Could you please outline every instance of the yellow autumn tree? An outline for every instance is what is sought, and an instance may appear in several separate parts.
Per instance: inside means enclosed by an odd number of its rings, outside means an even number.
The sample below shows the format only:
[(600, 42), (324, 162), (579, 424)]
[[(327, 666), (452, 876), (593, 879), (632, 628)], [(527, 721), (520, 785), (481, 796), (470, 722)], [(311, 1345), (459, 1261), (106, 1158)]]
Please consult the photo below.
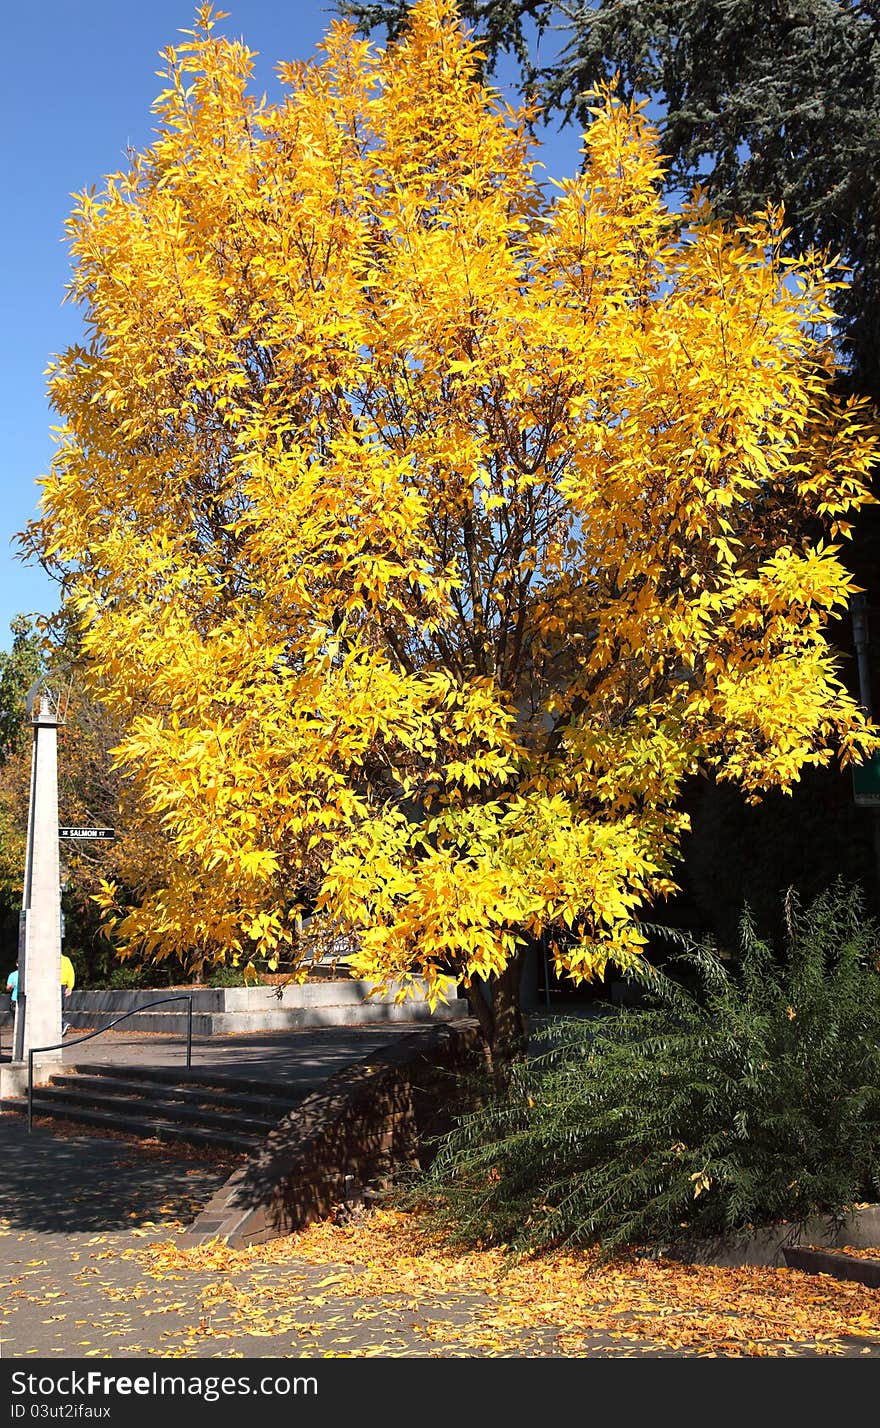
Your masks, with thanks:
[(77, 203), (70, 220), (76, 299), (88, 336), (53, 365), (50, 395), (63, 424), (29, 547), (60, 572), (90, 663), (92, 688), (124, 730), (114, 758), (153, 838), (150, 866), (126, 870), (139, 904), (117, 909), (111, 884), (104, 898), (117, 932), (149, 954), (306, 960), (321, 928), (357, 935), (353, 970), (379, 982), (459, 976), (493, 1046), (514, 1044), (522, 1029), (516, 990), (523, 945), (546, 934), (559, 970), (581, 980), (640, 956), (639, 908), (673, 888), (683, 779), (701, 769), (740, 784), (749, 797), (794, 784), (805, 765), (858, 758), (879, 745), (841, 680), (825, 628), (854, 588), (839, 555), (851, 514), (868, 496), (878, 439), (864, 404), (834, 396), (835, 357), (827, 336), (836, 277), (819, 256), (783, 258), (780, 210), (724, 228), (697, 194), (680, 215), (662, 204), (656, 134), (641, 109), (598, 94), (579, 175), (554, 184), (544, 177), (527, 120), (480, 82), (478, 55), (449, 0), (421, 0), (402, 41), (379, 50), (334, 23), (317, 62), (279, 65), (284, 97), (272, 105), (252, 95), (249, 50), (221, 37), (207, 7), (186, 41), (168, 50), (155, 144)]

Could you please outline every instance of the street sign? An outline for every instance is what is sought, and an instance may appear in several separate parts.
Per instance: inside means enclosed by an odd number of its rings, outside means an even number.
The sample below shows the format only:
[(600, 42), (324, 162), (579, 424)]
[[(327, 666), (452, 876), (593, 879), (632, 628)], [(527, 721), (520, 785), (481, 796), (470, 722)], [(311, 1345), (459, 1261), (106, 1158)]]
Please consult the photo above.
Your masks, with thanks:
[(852, 769), (854, 800), (857, 806), (875, 807), (880, 808), (880, 753), (874, 753), (869, 760), (859, 765), (854, 765)]
[(82, 841), (101, 840), (112, 840), (116, 838), (115, 828), (101, 828), (78, 826), (60, 826), (59, 831), (59, 839), (64, 840), (78, 840)]

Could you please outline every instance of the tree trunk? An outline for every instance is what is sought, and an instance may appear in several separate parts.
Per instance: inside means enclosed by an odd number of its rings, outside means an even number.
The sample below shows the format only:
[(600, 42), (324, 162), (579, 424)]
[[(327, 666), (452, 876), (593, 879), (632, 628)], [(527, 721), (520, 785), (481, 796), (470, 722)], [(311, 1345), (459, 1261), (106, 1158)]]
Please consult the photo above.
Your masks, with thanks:
[(510, 960), (503, 973), (495, 976), (487, 983), (475, 981), (465, 990), (470, 1008), (480, 1025), (487, 1068), (494, 1078), (499, 1089), (503, 1089), (509, 1077), (511, 1065), (525, 1057), (528, 1040), (528, 1024), (521, 1005), (520, 988), (523, 955), (519, 954)]

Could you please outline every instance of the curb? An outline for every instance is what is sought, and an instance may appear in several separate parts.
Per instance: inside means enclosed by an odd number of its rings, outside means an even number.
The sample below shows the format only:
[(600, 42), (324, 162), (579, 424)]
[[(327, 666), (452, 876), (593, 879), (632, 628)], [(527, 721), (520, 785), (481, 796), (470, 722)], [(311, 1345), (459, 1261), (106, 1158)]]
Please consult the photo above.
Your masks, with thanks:
[[(834, 1255), (833, 1251), (842, 1247), (866, 1249), (877, 1246), (880, 1262), (880, 1204), (866, 1204), (851, 1213), (841, 1222), (829, 1217), (817, 1217), (804, 1223), (779, 1222), (736, 1233), (683, 1241), (665, 1246), (662, 1251), (663, 1257), (680, 1262), (726, 1267), (794, 1267), (788, 1257), (794, 1253), (828, 1254), (835, 1264), (840, 1258), (850, 1263), (859, 1263), (851, 1256)], [(815, 1272), (834, 1272), (822, 1269)]]
[(880, 1248), (878, 1248), (878, 1258), (863, 1258), (800, 1246), (792, 1246), (782, 1251), (786, 1267), (817, 1275), (826, 1274), (840, 1280), (854, 1281), (873, 1288), (880, 1287)]

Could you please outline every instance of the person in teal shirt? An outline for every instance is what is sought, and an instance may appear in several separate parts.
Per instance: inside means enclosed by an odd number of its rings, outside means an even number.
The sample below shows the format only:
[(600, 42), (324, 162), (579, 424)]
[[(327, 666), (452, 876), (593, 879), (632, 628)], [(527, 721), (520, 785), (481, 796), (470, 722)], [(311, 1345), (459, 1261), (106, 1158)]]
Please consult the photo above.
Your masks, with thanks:
[[(66, 955), (62, 954), (61, 961), (61, 987), (62, 1009), (62, 1036), (70, 1029), (70, 1024), (63, 1021), (64, 1010), (67, 997), (75, 982), (74, 968), (70, 960)], [(18, 998), (18, 969), (14, 968), (9, 974), (6, 983), (6, 990), (10, 992), (10, 998), (13, 1010), (15, 1008)]]

